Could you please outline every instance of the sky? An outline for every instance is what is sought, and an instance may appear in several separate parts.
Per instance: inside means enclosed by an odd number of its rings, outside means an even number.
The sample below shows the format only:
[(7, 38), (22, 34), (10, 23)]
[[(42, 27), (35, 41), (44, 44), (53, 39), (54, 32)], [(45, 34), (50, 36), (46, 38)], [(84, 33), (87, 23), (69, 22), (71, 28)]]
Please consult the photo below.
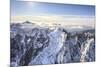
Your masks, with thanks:
[(44, 3), (31, 1), (27, 2), (25, 1), (21, 1), (11, 0), (11, 16), (29, 16), (44, 15), (62, 15), (63, 17), (63, 15), (78, 16), (87, 16), (85, 17), (89, 16), (87, 17), (95, 16), (95, 6), (91, 5), (79, 5), (65, 4), (60, 4), (48, 3)]

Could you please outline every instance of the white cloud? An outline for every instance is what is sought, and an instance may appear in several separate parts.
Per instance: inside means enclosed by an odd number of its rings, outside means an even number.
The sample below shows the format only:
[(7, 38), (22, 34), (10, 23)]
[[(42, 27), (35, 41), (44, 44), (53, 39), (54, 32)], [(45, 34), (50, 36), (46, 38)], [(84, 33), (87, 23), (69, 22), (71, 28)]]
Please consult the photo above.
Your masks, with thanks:
[(71, 17), (67, 16), (11, 16), (11, 22), (22, 22), (27, 21), (27, 20), (32, 22), (35, 23), (42, 25), (42, 24), (46, 24), (50, 25), (55, 24), (68, 25), (81, 25), (90, 26), (94, 27), (95, 25), (95, 17), (86, 17), (72, 16), (73, 17), (69, 16)]

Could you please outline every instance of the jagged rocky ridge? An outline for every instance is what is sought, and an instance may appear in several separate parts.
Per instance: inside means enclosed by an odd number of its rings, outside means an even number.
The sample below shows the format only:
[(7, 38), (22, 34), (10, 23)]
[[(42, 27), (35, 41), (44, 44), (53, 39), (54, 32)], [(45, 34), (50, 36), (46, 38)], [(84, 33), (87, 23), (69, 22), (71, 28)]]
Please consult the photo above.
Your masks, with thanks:
[(28, 22), (26, 23), (11, 23), (10, 28), (11, 26), (10, 33), (11, 34), (10, 41), (10, 55), (11, 67), (23, 66), (32, 65), (49, 64), (59, 64), (68, 63), (85, 62), (90, 62), (95, 61), (95, 30), (93, 29), (79, 31), (69, 32), (64, 28), (62, 27), (57, 27), (53, 29), (52, 29), (45, 27), (41, 27), (35, 24)]

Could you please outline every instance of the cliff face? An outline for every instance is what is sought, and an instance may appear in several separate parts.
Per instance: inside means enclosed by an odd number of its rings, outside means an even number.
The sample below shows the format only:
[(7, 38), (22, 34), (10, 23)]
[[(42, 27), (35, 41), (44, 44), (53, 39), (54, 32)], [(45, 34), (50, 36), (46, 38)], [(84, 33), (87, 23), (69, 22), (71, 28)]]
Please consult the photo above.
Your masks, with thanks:
[(68, 32), (65, 28), (61, 27), (57, 27), (53, 29), (42, 27), (40, 27), (30, 23), (24, 23), (20, 24), (18, 23), (14, 23), (9, 27), (11, 27), (10, 32), (11, 33), (10, 42), (11, 48), (10, 46), (11, 52), (10, 57), (11, 65), (12, 67), (29, 65), (46, 64), (58, 64), (67, 63), (84, 62), (90, 62), (95, 61), (95, 31), (93, 29), (87, 30), (77, 31), (72, 32)]

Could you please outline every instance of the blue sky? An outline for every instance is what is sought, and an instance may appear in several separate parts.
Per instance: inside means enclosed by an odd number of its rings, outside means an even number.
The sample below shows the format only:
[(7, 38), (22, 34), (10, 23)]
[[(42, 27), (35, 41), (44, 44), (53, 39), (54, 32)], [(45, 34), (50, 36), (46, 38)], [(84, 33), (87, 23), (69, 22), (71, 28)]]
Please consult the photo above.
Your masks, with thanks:
[(65, 4), (57, 4), (51, 3), (53, 4), (47, 3), (42, 3), (38, 2), (40, 3), (34, 2), (33, 3), (31, 2), (32, 3), (28, 2), (21, 1), (11, 0), (11, 15), (14, 16), (23, 16), (24, 15), (25, 16), (30, 15), (28, 16), (41, 15), (73, 15), (77, 16), (75, 15), (80, 16), (95, 16), (95, 6), (91, 5), (93, 6), (87, 5), (79, 5)]

